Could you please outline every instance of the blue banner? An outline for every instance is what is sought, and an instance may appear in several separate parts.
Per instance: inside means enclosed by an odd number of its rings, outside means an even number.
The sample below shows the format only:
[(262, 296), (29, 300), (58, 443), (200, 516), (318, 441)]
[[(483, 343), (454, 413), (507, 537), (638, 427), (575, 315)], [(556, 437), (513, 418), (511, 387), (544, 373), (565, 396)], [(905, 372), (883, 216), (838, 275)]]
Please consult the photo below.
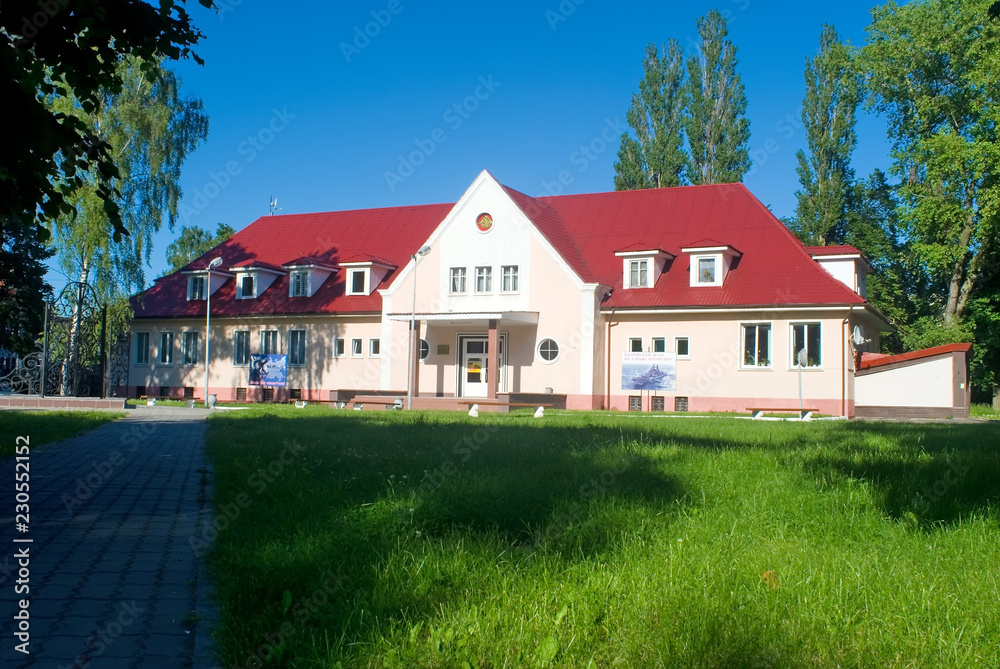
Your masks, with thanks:
[(285, 387), (287, 382), (286, 376), (287, 372), (287, 355), (277, 354), (256, 354), (251, 356), (249, 380), (249, 385), (253, 386), (276, 387)]

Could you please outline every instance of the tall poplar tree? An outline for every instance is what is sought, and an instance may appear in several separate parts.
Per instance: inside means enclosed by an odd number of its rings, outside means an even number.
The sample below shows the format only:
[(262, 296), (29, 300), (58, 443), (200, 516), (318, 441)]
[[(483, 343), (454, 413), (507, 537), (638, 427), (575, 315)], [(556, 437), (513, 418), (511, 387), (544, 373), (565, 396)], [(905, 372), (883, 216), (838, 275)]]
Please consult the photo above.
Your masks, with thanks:
[(660, 53), (652, 43), (647, 46), (643, 62), (644, 74), (627, 115), (627, 121), (637, 137), (633, 139), (628, 133), (623, 133), (615, 168), (615, 190), (626, 190), (678, 186), (682, 184), (687, 158), (684, 148), (683, 134), (685, 98), (685, 75), (682, 49), (676, 39), (670, 39)]
[[(145, 281), (144, 266), (149, 263), (153, 236), (165, 221), (172, 229), (181, 192), (179, 183), (181, 167), (188, 154), (207, 136), (208, 122), (200, 99), (182, 97), (180, 80), (171, 71), (158, 67), (144, 67), (138, 59), (126, 58), (120, 65), (120, 75), (123, 85), (119, 92), (105, 91), (95, 109), (89, 112), (71, 98), (59, 98), (52, 103), (56, 110), (82, 119), (92, 133), (107, 145), (120, 175), (109, 179), (98, 171), (85, 174), (86, 183), (68, 197), (74, 212), (59, 217), (51, 224), (53, 242), (59, 253), (59, 262), (68, 275), (93, 284), (103, 298), (113, 299), (143, 288)], [(119, 194), (115, 199), (128, 235), (119, 242), (113, 241), (115, 225), (104, 207), (102, 192), (110, 188)]]
[(707, 15), (698, 19), (697, 27), (701, 42), (697, 53), (687, 60), (688, 81), (686, 133), (690, 149), (690, 163), (686, 174), (693, 184), (706, 184), (740, 182), (751, 166), (748, 148), (749, 134), (749, 122), (745, 117), (747, 103), (743, 84), (737, 70), (737, 49), (729, 39), (725, 19), (718, 10), (711, 10)]
[(802, 112), (809, 153), (799, 150), (796, 155), (798, 162), (797, 173), (803, 189), (796, 193), (797, 201), (795, 232), (804, 243), (818, 245), (843, 243), (847, 234), (847, 211), (854, 175), (849, 163), (856, 144), (855, 124), (860, 92), (858, 77), (852, 70), (850, 54), (832, 26), (824, 25), (821, 33), (819, 51), (814, 57), (806, 60), (805, 73), (806, 92)]

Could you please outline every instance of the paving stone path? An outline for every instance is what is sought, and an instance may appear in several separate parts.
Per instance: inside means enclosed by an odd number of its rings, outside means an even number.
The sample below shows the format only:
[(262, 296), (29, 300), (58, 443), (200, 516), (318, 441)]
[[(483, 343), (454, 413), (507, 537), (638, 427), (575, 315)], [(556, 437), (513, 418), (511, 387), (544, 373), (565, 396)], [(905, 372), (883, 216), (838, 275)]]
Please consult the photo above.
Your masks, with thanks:
[[(152, 668), (215, 667), (209, 632), (215, 620), (204, 562), (193, 553), (190, 539), (211, 512), (211, 466), (203, 450), (207, 411), (161, 407), (130, 409), (129, 416), (79, 437), (33, 449), (30, 456), (30, 526), (26, 535), (15, 531), (14, 459), (0, 461), (0, 667)], [(29, 656), (16, 650), (20, 599), (29, 599)], [(17, 594), (18, 550), (29, 550), (29, 594)], [(32, 543), (13, 543), (14, 538), (31, 537)]]

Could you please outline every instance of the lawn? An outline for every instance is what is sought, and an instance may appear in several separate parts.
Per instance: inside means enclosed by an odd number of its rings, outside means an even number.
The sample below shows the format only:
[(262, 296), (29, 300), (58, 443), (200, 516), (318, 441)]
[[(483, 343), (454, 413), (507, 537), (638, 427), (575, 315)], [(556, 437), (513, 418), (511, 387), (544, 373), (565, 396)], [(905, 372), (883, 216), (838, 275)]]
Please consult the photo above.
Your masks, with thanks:
[(0, 415), (0, 458), (11, 456), (15, 451), (15, 444), (17, 437), (25, 436), (29, 438), (30, 447), (35, 448), (44, 444), (75, 436), (91, 430), (101, 425), (124, 417), (126, 413), (111, 411), (39, 411), (1, 410)]
[(936, 667), (1000, 666), (1000, 451), (1000, 424), (894, 424), (851, 422), (753, 422), (727, 417), (680, 419), (580, 413), (529, 417), (407, 412), (361, 412), (272, 406), (212, 416), (207, 439), (215, 467), (216, 518), (191, 545), (200, 553), (215, 538), (210, 558), (223, 616), (215, 635), (226, 666), (353, 667)]

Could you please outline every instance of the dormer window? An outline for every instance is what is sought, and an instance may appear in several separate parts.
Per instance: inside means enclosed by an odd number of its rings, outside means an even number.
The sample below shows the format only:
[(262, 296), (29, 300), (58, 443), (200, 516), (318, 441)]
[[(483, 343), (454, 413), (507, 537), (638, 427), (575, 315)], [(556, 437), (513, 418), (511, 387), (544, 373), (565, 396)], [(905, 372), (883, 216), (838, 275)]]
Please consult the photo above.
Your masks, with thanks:
[(348, 274), (348, 295), (367, 295), (367, 279), (368, 269), (351, 269)]
[(645, 244), (637, 244), (619, 251), (614, 254), (623, 259), (623, 288), (631, 289), (654, 288), (661, 274), (667, 271), (667, 267), (674, 256), (664, 250)]
[(205, 277), (199, 276), (190, 276), (188, 279), (188, 288), (187, 301), (206, 300), (205, 291)]
[(739, 251), (725, 244), (711, 240), (703, 240), (698, 243), (684, 247), (682, 251), (690, 255), (690, 286), (695, 287), (718, 287), (723, 285), (727, 275), (741, 255)]
[(237, 299), (247, 299), (256, 297), (254, 286), (255, 283), (253, 275), (243, 275), (240, 279), (238, 284), (239, 288)]
[(630, 263), (630, 275), (629, 288), (646, 288), (650, 287), (649, 276), (649, 260), (632, 260)]
[(290, 283), (290, 297), (309, 297), (309, 271), (299, 270), (291, 272)]

